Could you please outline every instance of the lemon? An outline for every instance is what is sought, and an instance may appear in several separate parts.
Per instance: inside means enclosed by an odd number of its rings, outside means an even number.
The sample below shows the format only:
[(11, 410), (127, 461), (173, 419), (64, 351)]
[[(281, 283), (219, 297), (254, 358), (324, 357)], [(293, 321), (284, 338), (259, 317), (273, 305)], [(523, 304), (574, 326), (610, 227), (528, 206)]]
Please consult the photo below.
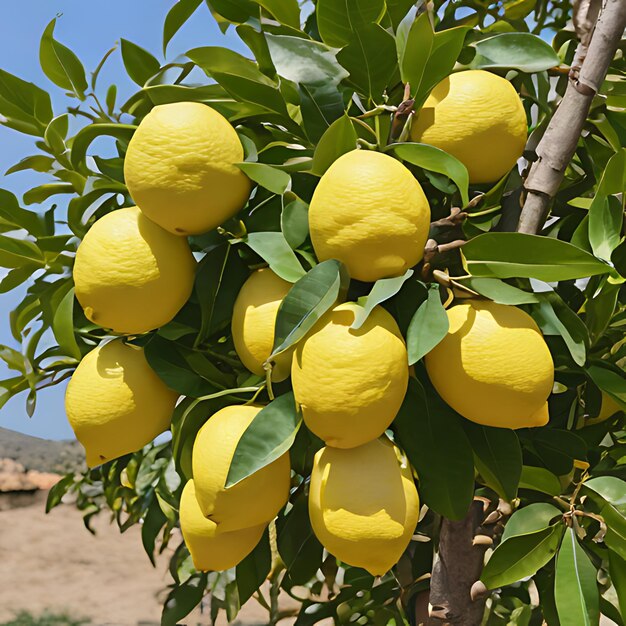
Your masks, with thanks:
[(238, 530), (269, 522), (287, 502), (290, 484), (290, 464), (288, 452), (242, 481), (227, 489), (225, 485), (233, 455), (241, 437), (261, 408), (257, 406), (233, 405), (219, 410), (203, 425), (198, 434), (193, 447), (192, 462), (197, 499), (204, 516), (218, 524), (218, 532)]
[(123, 334), (140, 334), (162, 326), (171, 320), (185, 303), (192, 292), (196, 263), (186, 240), (171, 234), (149, 220), (135, 207), (116, 210), (102, 217), (89, 230), (77, 250), (73, 273), (76, 296), (88, 319), (101, 326)]
[(495, 74), (481, 70), (470, 70), (452, 74), (443, 80), (434, 88), (412, 125), (410, 136), (412, 141), (429, 144), (444, 150), (458, 159), (467, 167), (470, 183), (488, 183), (496, 181), (509, 171), (522, 155), (527, 137), (527, 126), (526, 115), (519, 96), (509, 81)]
[(320, 179), (310, 203), (309, 218), (311, 240), (319, 260), (336, 259), (346, 264), (351, 277), (364, 281), (374, 281), (381, 278), (401, 275), (421, 260), (430, 228), (430, 211), (428, 202), (419, 183), (405, 166), (390, 156), (375, 151), (355, 150), (343, 155), (333, 163)]
[(345, 448), (355, 447), (379, 437), (392, 422), (401, 406), (408, 383), (408, 360), (405, 344), (394, 318), (380, 306), (374, 308), (363, 325), (357, 330), (350, 328), (361, 307), (353, 302), (337, 306), (319, 320), (306, 338), (297, 345), (292, 364), (292, 382), (295, 398), (308, 428), (330, 446)]
[(365, 569), (373, 575), (383, 575), (397, 562), (408, 545), (417, 524), (419, 512), (419, 500), (410, 467), (386, 438), (381, 438), (355, 448), (344, 450), (327, 447), (317, 451), (311, 476), (309, 499), (309, 513), (313, 530), (319, 540), (330, 553), (347, 564)]
[(180, 504), (180, 525), (184, 540), (191, 554), (194, 566), (199, 571), (222, 571), (234, 567), (246, 557), (255, 547), (259, 542), (266, 527), (262, 525), (231, 532), (218, 533), (216, 524), (203, 516), (196, 499), (194, 481), (189, 480), (183, 489)]
[[(269, 267), (255, 271), (246, 281), (238, 294), (234, 307), (231, 328), (236, 351), (243, 364), (254, 374), (261, 375), (266, 374), (263, 365), (271, 353), (274, 341), (274, 331), (277, 314), (282, 300), (293, 285), (280, 278)], [(291, 350), (278, 355), (272, 373), (272, 379), (279, 382), (289, 376), (292, 354)]]
[(596, 417), (585, 419), (584, 424), (585, 426), (597, 424), (606, 421), (618, 412), (623, 410), (620, 404), (619, 404), (609, 395), (605, 392), (602, 392), (602, 396), (601, 405), (599, 413)]
[(77, 438), (85, 449), (88, 467), (93, 467), (140, 449), (149, 443), (159, 434), (168, 429), (178, 394), (167, 387), (150, 367), (146, 359), (142, 348), (124, 343), (123, 339), (117, 339), (97, 347), (86, 355), (79, 364), (68, 385), (65, 398), (66, 413)]
[(447, 312), (450, 326), (448, 334), (425, 358), (426, 367), (431, 381), (441, 396), (450, 406), (467, 419), (483, 425), (506, 428), (519, 428), (545, 425), (549, 419), (547, 401), (553, 387), (554, 367), (550, 352), (539, 329), (533, 319), (519, 308), (487, 301), (470, 300), (451, 308)]
[(238, 212), (245, 205), (250, 193), (250, 181), (235, 164), (244, 160), (243, 148), (235, 130), (223, 116), (204, 104), (192, 102), (178, 102), (157, 106), (143, 119), (131, 140), (125, 157), (124, 170), (126, 184), (134, 201), (148, 217), (170, 232), (181, 235), (202, 233), (215, 228)]

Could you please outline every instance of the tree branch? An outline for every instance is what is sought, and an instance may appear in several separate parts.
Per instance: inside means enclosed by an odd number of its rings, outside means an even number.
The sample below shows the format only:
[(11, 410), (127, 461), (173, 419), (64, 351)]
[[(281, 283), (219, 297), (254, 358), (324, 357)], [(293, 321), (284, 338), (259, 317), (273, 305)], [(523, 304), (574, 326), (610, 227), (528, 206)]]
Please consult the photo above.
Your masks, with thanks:
[(593, 99), (598, 92), (626, 27), (626, 2), (622, 0), (605, 0), (587, 49), (584, 35), (577, 50), (575, 62), (582, 61), (579, 73), (573, 65), (566, 92), (536, 149), (537, 159), (533, 164), (524, 185), (526, 197), (517, 228), (518, 232), (537, 234), (543, 227), (551, 204), (563, 179), (566, 168), (574, 153)]

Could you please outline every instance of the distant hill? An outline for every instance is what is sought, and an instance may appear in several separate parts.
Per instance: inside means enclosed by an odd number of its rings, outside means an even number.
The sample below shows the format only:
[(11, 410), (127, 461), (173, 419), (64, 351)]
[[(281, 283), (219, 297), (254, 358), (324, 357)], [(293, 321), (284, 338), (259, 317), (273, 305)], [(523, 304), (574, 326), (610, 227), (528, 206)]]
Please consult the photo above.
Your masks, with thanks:
[(34, 470), (64, 474), (72, 471), (85, 469), (85, 458), (83, 449), (77, 441), (53, 441), (26, 435), (4, 428), (0, 428), (0, 458), (10, 458), (20, 463), (28, 470)]

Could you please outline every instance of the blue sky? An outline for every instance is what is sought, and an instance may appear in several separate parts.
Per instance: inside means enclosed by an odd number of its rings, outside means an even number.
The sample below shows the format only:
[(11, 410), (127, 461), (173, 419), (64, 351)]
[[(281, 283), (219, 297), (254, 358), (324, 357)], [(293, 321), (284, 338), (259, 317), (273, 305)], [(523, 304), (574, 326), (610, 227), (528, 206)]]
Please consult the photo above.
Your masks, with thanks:
[[(58, 15), (55, 37), (70, 48), (79, 56), (88, 72), (94, 69), (101, 58), (120, 38), (128, 39), (147, 49), (162, 61), (162, 26), (166, 15), (175, 0), (109, 0), (105, 5), (75, 0), (20, 0), (16, 2), (4, 2), (0, 24), (0, 68), (51, 91), (56, 113), (61, 113), (67, 101), (63, 93), (50, 82), (41, 71), (38, 60), (39, 39), (49, 21)], [(34, 417), (29, 418), (24, 409), (25, 395), (19, 395), (8, 402), (0, 411), (0, 426), (37, 436), (49, 438), (71, 438), (73, 434), (66, 420), (63, 406), (64, 384), (40, 393)], [(169, 44), (167, 58), (168, 62), (193, 47), (201, 45), (220, 45), (244, 51), (243, 45), (232, 30), (224, 37), (204, 4), (191, 19)], [(35, 153), (34, 138), (15, 132), (0, 125), (0, 175), (22, 158)], [(112, 81), (118, 85), (119, 98), (126, 98), (137, 89), (126, 77), (119, 50), (108, 62), (100, 76), (99, 83), (103, 91)], [(19, 301), (23, 292), (16, 290), (7, 294), (0, 294), (0, 344), (18, 347), (10, 334), (8, 315)], [(10, 190), (19, 197), (28, 189), (46, 180), (40, 175), (24, 172), (0, 178), (0, 187)], [(0, 361), (0, 379), (13, 375)]]

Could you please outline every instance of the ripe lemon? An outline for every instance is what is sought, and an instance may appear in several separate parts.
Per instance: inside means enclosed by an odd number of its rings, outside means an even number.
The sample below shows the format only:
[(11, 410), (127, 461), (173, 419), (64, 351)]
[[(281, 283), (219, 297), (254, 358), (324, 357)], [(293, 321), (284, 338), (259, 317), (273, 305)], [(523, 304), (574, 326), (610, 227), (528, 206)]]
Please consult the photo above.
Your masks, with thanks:
[(189, 479), (183, 490), (180, 503), (180, 525), (184, 540), (191, 554), (194, 566), (199, 571), (222, 571), (234, 567), (246, 557), (259, 542), (265, 529), (265, 525), (261, 525), (236, 531), (218, 533), (216, 524), (203, 516), (196, 499), (194, 481)]
[(121, 338), (97, 347), (86, 355), (79, 364), (68, 385), (65, 398), (66, 413), (77, 438), (85, 448), (88, 467), (93, 467), (140, 449), (149, 443), (159, 434), (168, 429), (178, 394), (167, 387), (151, 368), (146, 359), (142, 348), (124, 343)]
[(419, 499), (408, 461), (400, 458), (394, 446), (384, 437), (345, 451), (328, 447), (317, 451), (311, 476), (309, 499), (309, 513), (313, 530), (318, 539), (331, 554), (350, 565), (364, 568), (373, 575), (383, 575), (397, 562), (408, 545), (417, 524), (419, 512)]
[(135, 202), (148, 217), (170, 232), (181, 235), (202, 233), (215, 228), (238, 212), (247, 201), (251, 188), (249, 179), (234, 164), (244, 160), (244, 152), (236, 131), (222, 115), (204, 104), (192, 102), (179, 102), (156, 106), (142, 121), (129, 143), (124, 165), (125, 180), (129, 191)]
[(99, 219), (86, 234), (77, 251), (73, 273), (76, 296), (88, 319), (101, 326), (123, 334), (140, 334), (162, 326), (173, 318), (190, 296), (193, 286), (196, 263), (186, 240), (172, 235), (148, 219), (135, 207), (115, 210)]
[(223, 408), (212, 416), (199, 431), (193, 447), (192, 462), (197, 499), (204, 516), (218, 524), (218, 532), (238, 530), (269, 522), (287, 502), (290, 484), (290, 461), (288, 452), (242, 481), (226, 490), (225, 485), (232, 459), (239, 440), (261, 408), (257, 406), (236, 405)]
[(539, 329), (533, 319), (521, 309), (488, 301), (471, 300), (453, 307), (447, 311), (450, 325), (448, 334), (425, 358), (426, 367), (431, 381), (441, 396), (450, 406), (467, 419), (483, 425), (514, 429), (545, 425), (549, 419), (547, 401), (553, 387), (554, 367), (550, 352)]
[[(292, 286), (292, 284), (280, 278), (268, 267), (256, 271), (246, 280), (237, 297), (234, 307), (231, 328), (236, 351), (243, 364), (253, 373), (259, 375), (266, 374), (263, 365), (271, 353), (273, 347), (275, 322), (280, 304)], [(281, 381), (289, 376), (292, 354), (291, 350), (278, 355), (272, 373), (272, 380)]]
[(599, 414), (595, 417), (585, 419), (584, 424), (586, 426), (597, 424), (606, 421), (618, 412), (623, 410), (621, 405), (616, 402), (612, 397), (605, 392), (602, 392), (602, 397), (600, 410)]
[(377, 152), (365, 150), (355, 150), (340, 156), (321, 177), (312, 198), (309, 211), (310, 236), (316, 253), (320, 261), (333, 258), (343, 262), (353, 278), (364, 281), (374, 281), (381, 278), (401, 275), (421, 260), (430, 227), (430, 208), (421, 186), (406, 167), (390, 156)]
[(296, 401), (302, 412), (304, 420), (309, 429), (331, 446), (341, 448), (355, 447), (379, 437), (392, 422), (401, 406), (408, 383), (408, 362), (405, 344), (394, 318), (380, 306), (374, 308), (363, 325), (357, 331), (350, 328), (361, 307), (353, 302), (337, 306), (319, 320), (306, 338), (297, 345), (292, 364), (292, 383)]
[(429, 144), (444, 150), (458, 159), (467, 167), (470, 183), (488, 183), (496, 181), (509, 171), (522, 155), (527, 137), (527, 124), (525, 111), (517, 93), (509, 81), (495, 74), (481, 70), (470, 70), (453, 74), (443, 80), (434, 88), (411, 127), (411, 141)]

